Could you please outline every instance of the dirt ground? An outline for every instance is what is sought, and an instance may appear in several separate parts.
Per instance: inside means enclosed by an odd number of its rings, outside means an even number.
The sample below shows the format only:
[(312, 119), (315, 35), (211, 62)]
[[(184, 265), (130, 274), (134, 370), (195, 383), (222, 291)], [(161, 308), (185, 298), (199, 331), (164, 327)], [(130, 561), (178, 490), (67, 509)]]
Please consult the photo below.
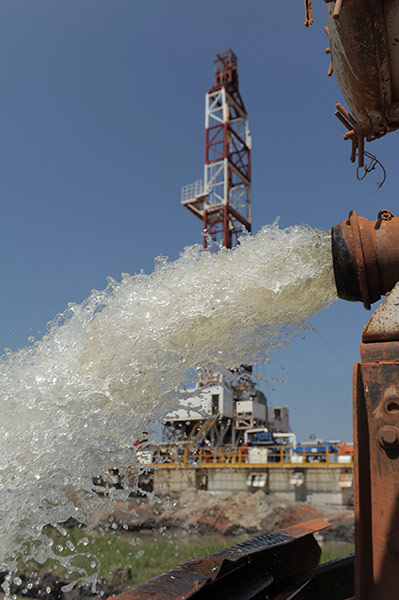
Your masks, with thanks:
[[(323, 518), (332, 524), (323, 533), (323, 539), (327, 541), (353, 541), (354, 533), (353, 509), (349, 508), (328, 506), (318, 507), (303, 503), (290, 504), (273, 500), (262, 491), (230, 493), (189, 490), (177, 497), (169, 499), (164, 503), (155, 503), (141, 497), (131, 499), (130, 501), (117, 503), (113, 516), (119, 526), (133, 530), (149, 530), (161, 527), (165, 527), (193, 534), (201, 534), (218, 533), (224, 535), (234, 535), (249, 534), (258, 535), (317, 518)], [(110, 514), (97, 514), (98, 523), (108, 521)]]

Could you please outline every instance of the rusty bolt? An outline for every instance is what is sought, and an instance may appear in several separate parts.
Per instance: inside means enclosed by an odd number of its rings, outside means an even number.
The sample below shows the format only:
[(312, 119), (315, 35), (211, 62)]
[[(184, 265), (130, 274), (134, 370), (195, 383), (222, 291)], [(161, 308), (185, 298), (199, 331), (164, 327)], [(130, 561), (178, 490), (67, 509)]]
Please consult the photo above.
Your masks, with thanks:
[(386, 449), (391, 449), (399, 444), (399, 429), (394, 426), (383, 426), (379, 433), (379, 441), (382, 447)]

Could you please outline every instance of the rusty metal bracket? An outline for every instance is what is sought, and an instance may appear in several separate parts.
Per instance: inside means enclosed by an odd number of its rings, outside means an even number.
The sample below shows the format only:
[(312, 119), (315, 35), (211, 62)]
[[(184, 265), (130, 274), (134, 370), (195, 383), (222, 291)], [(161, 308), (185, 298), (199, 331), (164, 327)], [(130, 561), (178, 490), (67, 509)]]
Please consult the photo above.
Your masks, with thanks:
[(309, 27), (314, 21), (313, 17), (312, 0), (304, 0), (305, 6), (305, 21), (304, 23), (305, 27)]

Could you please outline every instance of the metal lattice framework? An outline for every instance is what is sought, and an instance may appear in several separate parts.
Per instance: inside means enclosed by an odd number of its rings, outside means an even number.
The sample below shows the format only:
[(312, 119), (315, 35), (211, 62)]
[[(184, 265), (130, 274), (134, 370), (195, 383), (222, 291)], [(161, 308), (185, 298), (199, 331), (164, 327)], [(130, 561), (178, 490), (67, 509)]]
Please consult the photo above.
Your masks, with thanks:
[(201, 180), (182, 188), (182, 204), (203, 221), (204, 231), (204, 248), (207, 244), (207, 234), (213, 240), (229, 248), (235, 244), (238, 235), (244, 230), (251, 232), (251, 134), (249, 130), (247, 113), (239, 91), (238, 80), (237, 58), (231, 49), (217, 55), (215, 62), (215, 80), (214, 87), (206, 93), (205, 114), (205, 161), (203, 186)]

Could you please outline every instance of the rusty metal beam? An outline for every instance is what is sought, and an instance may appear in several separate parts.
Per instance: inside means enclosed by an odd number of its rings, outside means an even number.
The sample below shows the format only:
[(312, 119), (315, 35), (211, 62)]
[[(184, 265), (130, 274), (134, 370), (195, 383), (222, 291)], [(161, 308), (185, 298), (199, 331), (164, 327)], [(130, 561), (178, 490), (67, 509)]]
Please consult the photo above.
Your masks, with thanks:
[(129, 589), (117, 596), (117, 600), (203, 600), (208, 599), (219, 600), (234, 599), (247, 600), (263, 597), (275, 598), (287, 588), (292, 591), (293, 581), (316, 567), (320, 561), (321, 550), (312, 534), (330, 525), (319, 518), (312, 521), (294, 526), (277, 532), (263, 535), (251, 540), (209, 556), (188, 562), (141, 585)]

